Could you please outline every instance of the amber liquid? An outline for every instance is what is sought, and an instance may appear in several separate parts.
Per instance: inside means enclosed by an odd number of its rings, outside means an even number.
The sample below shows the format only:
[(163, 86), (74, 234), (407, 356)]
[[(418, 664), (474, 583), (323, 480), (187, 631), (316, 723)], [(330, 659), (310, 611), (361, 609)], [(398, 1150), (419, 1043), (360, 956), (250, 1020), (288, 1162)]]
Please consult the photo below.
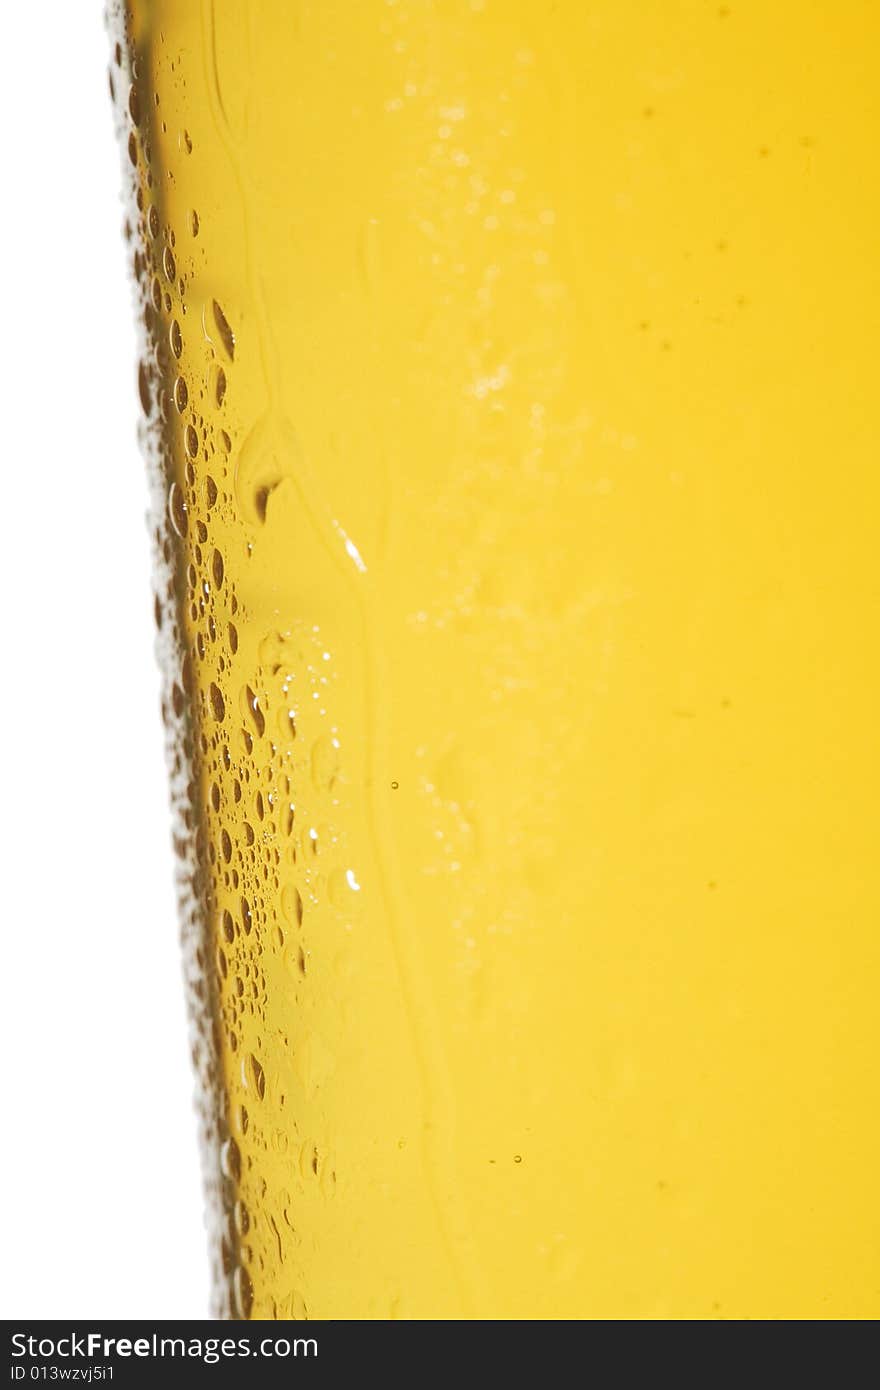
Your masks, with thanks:
[(877, 17), (873, 7), (643, 0), (388, 0), (129, 0), (111, 70), (132, 187), (131, 240), (145, 338), (139, 379), (154, 506), (157, 594), (187, 969), (221, 1314), (278, 1318), (874, 1318), (880, 1313), (878, 1163), (877, 566)]

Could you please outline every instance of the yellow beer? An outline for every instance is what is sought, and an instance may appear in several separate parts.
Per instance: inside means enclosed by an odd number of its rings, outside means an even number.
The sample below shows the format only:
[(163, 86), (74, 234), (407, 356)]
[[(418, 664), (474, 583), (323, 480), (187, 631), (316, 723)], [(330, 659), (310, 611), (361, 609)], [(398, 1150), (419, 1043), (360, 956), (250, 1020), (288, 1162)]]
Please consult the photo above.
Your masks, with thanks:
[(240, 1318), (872, 1319), (880, 1314), (878, 1059), (878, 510), (877, 13), (872, 5), (628, 0), (131, 0), (119, 10), (112, 76), (132, 190), (131, 241), (144, 334), (139, 379), (154, 500), (157, 594), (188, 980), (217, 1263), (217, 1311)]

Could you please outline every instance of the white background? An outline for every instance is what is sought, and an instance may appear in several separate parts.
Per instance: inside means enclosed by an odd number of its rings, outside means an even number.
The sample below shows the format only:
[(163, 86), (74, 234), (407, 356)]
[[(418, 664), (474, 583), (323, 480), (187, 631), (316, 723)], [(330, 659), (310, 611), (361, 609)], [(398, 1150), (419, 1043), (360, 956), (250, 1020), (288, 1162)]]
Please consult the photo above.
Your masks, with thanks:
[(2, 1127), (3, 1258), (0, 1262), (0, 1316), (33, 1318), (206, 1317), (207, 1261), (174, 901), (170, 828), (153, 646), (144, 472), (135, 441), (137, 409), (132, 301), (122, 237), (121, 177), (107, 82), (109, 48), (100, 0), (35, 0), (4, 8), (0, 63), (2, 293), (0, 297), (0, 379), (2, 386), (2, 646), (2, 1008), (4, 1079)]

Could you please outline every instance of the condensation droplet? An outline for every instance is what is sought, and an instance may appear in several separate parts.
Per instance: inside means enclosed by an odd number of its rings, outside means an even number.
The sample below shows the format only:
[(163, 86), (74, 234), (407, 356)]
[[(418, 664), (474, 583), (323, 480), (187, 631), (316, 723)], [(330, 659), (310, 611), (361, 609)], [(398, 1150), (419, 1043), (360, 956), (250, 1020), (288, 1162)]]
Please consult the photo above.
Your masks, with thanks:
[(177, 483), (173, 482), (170, 487), (168, 497), (168, 514), (173, 529), (180, 538), (185, 538), (188, 530), (188, 522), (187, 507), (182, 490)]
[(265, 717), (259, 703), (259, 699), (249, 685), (244, 687), (243, 700), (246, 711), (250, 715), (257, 733), (258, 737), (262, 737), (265, 731)]
[(234, 1138), (230, 1137), (221, 1145), (220, 1158), (221, 1170), (226, 1177), (236, 1182), (240, 1181), (241, 1171), (241, 1155), (237, 1144)]
[(312, 747), (310, 760), (312, 781), (316, 791), (328, 791), (332, 789), (339, 770), (339, 744), (337, 739), (325, 736), (316, 740)]
[(235, 336), (221, 306), (214, 300), (212, 304), (214, 321), (223, 346), (230, 360), (234, 360), (235, 342)]
[(281, 898), (282, 909), (289, 921), (298, 927), (302, 925), (303, 917), (303, 903), (301, 895), (296, 885), (286, 884), (282, 891)]
[(224, 719), (225, 713), (225, 703), (221, 692), (216, 684), (212, 682), (209, 689), (209, 697), (212, 711), (215, 719), (220, 722)]
[(138, 367), (138, 392), (141, 405), (145, 415), (149, 416), (151, 409), (151, 397), (148, 374), (145, 363), (141, 361)]
[(250, 1060), (251, 1075), (254, 1087), (258, 1096), (261, 1100), (264, 1098), (266, 1085), (263, 1067), (255, 1056), (251, 1053)]
[(240, 1265), (236, 1268), (233, 1278), (233, 1287), (235, 1306), (241, 1321), (250, 1319), (253, 1303), (253, 1285), (249, 1274), (244, 1266)]

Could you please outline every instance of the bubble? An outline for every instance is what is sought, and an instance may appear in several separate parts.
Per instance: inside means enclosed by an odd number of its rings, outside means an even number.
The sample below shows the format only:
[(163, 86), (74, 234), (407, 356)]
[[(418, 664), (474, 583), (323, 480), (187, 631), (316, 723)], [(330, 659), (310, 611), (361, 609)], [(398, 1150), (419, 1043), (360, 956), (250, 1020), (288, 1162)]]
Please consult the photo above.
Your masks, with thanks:
[(175, 259), (169, 245), (164, 248), (162, 259), (163, 270), (168, 281), (173, 284), (176, 273), (176, 268)]
[(235, 342), (235, 336), (221, 307), (214, 299), (212, 305), (214, 321), (223, 346), (230, 360), (234, 360)]
[(241, 897), (241, 909), (242, 923), (244, 928), (245, 934), (250, 934), (253, 924), (252, 912), (247, 898)]
[(170, 325), (169, 334), (170, 345), (175, 358), (179, 359), (182, 355), (183, 343), (181, 330), (178, 322), (175, 318)]
[(137, 141), (133, 131), (129, 134), (128, 147), (128, 153), (130, 161), (133, 166), (137, 165), (138, 154), (137, 147)]
[(222, 916), (221, 923), (224, 936), (228, 943), (234, 942), (235, 934), (234, 922), (232, 917), (228, 910), (224, 909)]
[(193, 144), (189, 132), (184, 128), (181, 133), (182, 137), (182, 144), (187, 154), (192, 154)]
[(184, 436), (185, 449), (190, 459), (195, 459), (198, 453), (199, 443), (198, 433), (192, 424), (188, 424), (185, 429)]
[(185, 538), (188, 530), (188, 523), (187, 508), (182, 490), (177, 483), (173, 482), (169, 490), (168, 499), (168, 514), (173, 529), (180, 538)]
[(128, 107), (131, 118), (135, 126), (139, 126), (141, 117), (141, 110), (138, 90), (136, 84), (132, 83), (129, 90), (128, 101)]
[(230, 863), (232, 856), (232, 843), (231, 838), (225, 827), (221, 830), (220, 839), (221, 852), (226, 863)]
[(190, 225), (192, 236), (197, 238), (199, 230), (199, 220), (198, 213), (194, 210), (192, 210), (190, 216)]
[(218, 494), (218, 490), (215, 480), (208, 474), (205, 479), (205, 492), (208, 509), (212, 509), (217, 500)]
[(155, 205), (151, 205), (148, 214), (148, 226), (150, 234), (154, 238), (158, 238), (161, 227), (158, 211)]
[(188, 402), (188, 389), (184, 378), (181, 376), (176, 379), (173, 392), (176, 407), (181, 414), (186, 410)]
[(238, 651), (238, 635), (237, 630), (234, 624), (230, 622), (228, 625), (228, 634), (229, 646), (233, 655)]
[(209, 699), (214, 717), (217, 722), (222, 722), (225, 715), (225, 703), (221, 692), (216, 684), (212, 682), (209, 688)]
[(212, 574), (215, 585), (218, 589), (222, 586), (224, 577), (224, 565), (222, 556), (216, 548), (213, 552), (211, 564)]

